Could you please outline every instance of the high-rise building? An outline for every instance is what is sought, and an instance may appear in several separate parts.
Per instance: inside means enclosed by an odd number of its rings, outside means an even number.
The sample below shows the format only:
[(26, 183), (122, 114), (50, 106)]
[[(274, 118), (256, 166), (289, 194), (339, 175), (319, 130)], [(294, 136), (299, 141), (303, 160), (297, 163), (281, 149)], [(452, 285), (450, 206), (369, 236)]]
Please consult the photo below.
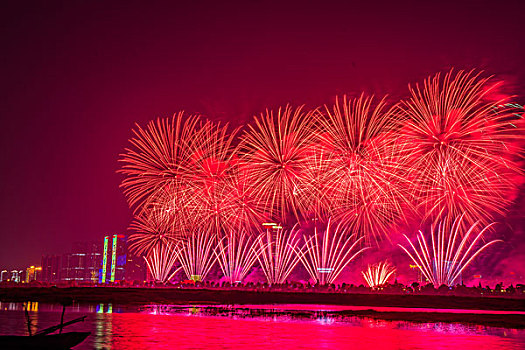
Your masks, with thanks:
[(24, 273), (24, 271), (22, 270), (13, 270), (9, 273), (11, 273), (11, 276), (10, 281), (13, 282), (18, 283), (22, 282), (23, 278), (22, 277)]
[(61, 263), (61, 280), (66, 281), (89, 282), (96, 282), (98, 279), (99, 263), (101, 254), (99, 246), (95, 243), (75, 243), (72, 248), (72, 252), (63, 256)]
[(42, 268), (40, 267), (31, 266), (26, 269), (26, 271), (25, 282), (28, 283), (34, 281), (39, 281), (41, 277)]
[(85, 280), (95, 283), (99, 280), (99, 274), (100, 264), (102, 253), (102, 249), (100, 244), (94, 242), (85, 245), (86, 257), (86, 261)]
[(72, 253), (64, 254), (62, 258), (61, 277), (62, 281), (84, 281), (85, 277), (86, 253), (74, 252), (76, 253)]
[(61, 256), (57, 255), (44, 255), (41, 260), (42, 270), (42, 281), (47, 282), (60, 282), (61, 262)]
[(99, 274), (99, 283), (111, 283), (124, 280), (126, 279), (125, 273), (127, 258), (127, 236), (119, 234), (115, 234), (113, 235), (105, 236), (104, 240), (102, 260), (102, 265)]
[(134, 255), (128, 252), (126, 264), (125, 269), (125, 280), (132, 281), (143, 282), (147, 280), (146, 270), (145, 262), (143, 258)]

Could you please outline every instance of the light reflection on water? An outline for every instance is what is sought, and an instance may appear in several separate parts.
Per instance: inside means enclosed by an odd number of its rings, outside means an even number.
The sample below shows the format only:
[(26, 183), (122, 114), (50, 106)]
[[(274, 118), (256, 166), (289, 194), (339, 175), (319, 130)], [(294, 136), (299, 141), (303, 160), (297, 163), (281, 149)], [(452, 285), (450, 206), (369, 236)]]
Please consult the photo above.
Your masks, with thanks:
[[(194, 306), (185, 308), (163, 305), (150, 305), (142, 307), (105, 304), (74, 305), (67, 308), (65, 320), (69, 320), (87, 314), (87, 321), (67, 327), (68, 331), (91, 331), (92, 335), (76, 349), (211, 349), (215, 348), (232, 349), (265, 349), (276, 347), (280, 350), (293, 349), (337, 349), (369, 347), (387, 349), (525, 349), (525, 330), (497, 328), (457, 323), (416, 323), (401, 321), (386, 321), (363, 317), (347, 317), (343, 319), (327, 316), (323, 310), (311, 305), (289, 313), (275, 312), (268, 307), (265, 312), (249, 308), (215, 308)], [(0, 303), (0, 334), (27, 334), (23, 306), (19, 303)], [(29, 308), (34, 329), (43, 329), (59, 322), (62, 306), (50, 304), (32, 304)]]

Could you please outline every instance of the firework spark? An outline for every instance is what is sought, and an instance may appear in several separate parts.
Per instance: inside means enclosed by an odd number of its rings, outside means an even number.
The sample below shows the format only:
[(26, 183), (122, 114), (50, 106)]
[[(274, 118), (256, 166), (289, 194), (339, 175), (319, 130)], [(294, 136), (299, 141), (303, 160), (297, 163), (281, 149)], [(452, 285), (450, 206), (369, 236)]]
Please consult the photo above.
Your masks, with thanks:
[(341, 224), (339, 224), (333, 230), (329, 219), (325, 230), (320, 234), (316, 227), (313, 235), (309, 238), (305, 239), (305, 244), (303, 248), (298, 254), (305, 268), (315, 282), (322, 285), (327, 284), (332, 284), (337, 278), (346, 266), (361, 253), (369, 247), (359, 248), (359, 244), (365, 237), (356, 238), (356, 234), (347, 235)]
[(390, 110), (386, 109), (385, 99), (375, 102), (373, 97), (362, 95), (358, 98), (348, 99), (345, 95), (341, 104), (337, 98), (333, 108), (325, 106), (325, 111), (319, 119), (322, 127), (319, 137), (321, 149), (326, 153), (325, 161), (322, 165), (324, 178), (321, 182), (328, 191), (329, 200), (327, 213), (335, 220), (343, 222), (349, 230), (364, 236), (367, 242), (380, 240), (388, 235), (394, 225), (404, 218), (410, 199), (405, 178), (405, 167), (401, 157), (401, 146), (396, 143), (395, 131), (397, 127)]
[(171, 212), (161, 206), (150, 205), (136, 216), (129, 228), (136, 232), (131, 234), (129, 238), (130, 244), (129, 249), (138, 256), (143, 255), (148, 255), (151, 250), (158, 245), (168, 245), (176, 243), (175, 230), (176, 232), (175, 223)]
[(255, 125), (249, 125), (249, 129), (245, 134), (242, 141), (242, 163), (246, 173), (246, 179), (258, 201), (266, 207), (273, 217), (283, 222), (291, 215), (297, 218), (302, 216), (302, 204), (299, 200), (298, 189), (302, 187), (304, 179), (302, 171), (308, 165), (309, 149), (315, 135), (313, 128), (313, 112), (304, 112), (301, 107), (294, 110), (289, 106), (283, 108), (279, 108), (277, 112), (268, 111), (259, 118), (255, 117)]
[(216, 256), (214, 253), (215, 235), (200, 231), (195, 233), (189, 234), (187, 238), (183, 241), (180, 249), (177, 255), (187, 278), (196, 281), (203, 281), (216, 261)]
[(239, 228), (232, 226), (231, 217), (238, 213), (232, 213), (232, 206), (229, 202), (232, 179), (236, 171), (236, 151), (232, 143), (238, 130), (228, 133), (228, 125), (222, 125), (208, 121), (202, 124), (189, 144), (190, 155), (189, 164), (191, 171), (187, 174), (190, 187), (188, 195), (190, 199), (189, 211), (192, 219), (191, 227), (197, 227), (203, 231), (210, 231), (215, 234)]
[(376, 288), (384, 285), (388, 283), (389, 278), (394, 274), (396, 270), (388, 261), (385, 261), (372, 265), (369, 264), (366, 270), (361, 272), (362, 275), (369, 287)]
[[(475, 223), (465, 232), (463, 232), (462, 226), (463, 215), (455, 220), (448, 231), (446, 222), (440, 222), (437, 226), (433, 226), (430, 233), (431, 243), (431, 250), (429, 250), (429, 245), (422, 231), (417, 235), (418, 247), (415, 246), (406, 235), (404, 235), (409, 244), (409, 248), (399, 245), (419, 268), (425, 277), (436, 287), (443, 285), (451, 286), (458, 283), (459, 278), (461, 274), (465, 269), (480, 253), (493, 244), (502, 241), (498, 240), (493, 240), (485, 244), (478, 248), (476, 248), (484, 233), (491, 228), (494, 224), (490, 224), (482, 228), (472, 241), (470, 238), (479, 223)], [(408, 250), (411, 248), (412, 253)]]
[(127, 149), (120, 160), (123, 164), (119, 172), (124, 174), (125, 178), (121, 184), (130, 206), (140, 209), (141, 205), (159, 190), (171, 184), (174, 194), (183, 199), (183, 194), (178, 192), (184, 190), (184, 178), (188, 171), (188, 163), (190, 156), (188, 145), (189, 141), (194, 137), (199, 118), (194, 116), (184, 117), (183, 111), (169, 119), (158, 119), (149, 123), (146, 128), (138, 126), (133, 130), (134, 136), (130, 141), (132, 147)]
[(177, 256), (180, 248), (176, 245), (169, 243), (163, 243), (159, 242), (154, 246), (144, 258), (151, 276), (155, 282), (165, 283), (169, 282), (182, 267), (173, 269), (177, 260)]
[(258, 253), (255, 247), (255, 242), (244, 230), (239, 233), (232, 231), (219, 240), (215, 251), (216, 253), (219, 264), (224, 275), (231, 284), (241, 282), (248, 273), (256, 261)]
[[(405, 143), (409, 150), (407, 154), (410, 171), (407, 177), (413, 180), (413, 189), (422, 210), (426, 216), (436, 222), (442, 219), (452, 221), (457, 214), (458, 207), (466, 213), (465, 224), (471, 225), (475, 221), (480, 220), (485, 224), (493, 219), (493, 213), (502, 213), (508, 204), (506, 200), (499, 201), (494, 198), (508, 198), (509, 192), (515, 189), (515, 177), (520, 171), (515, 156), (523, 151), (515, 142), (523, 136), (523, 125), (515, 105), (507, 103), (509, 98), (494, 100), (489, 97), (500, 86), (487, 78), (482, 78), (479, 73), (461, 71), (457, 73), (451, 71), (442, 78), (440, 73), (427, 79), (421, 89), (418, 85), (411, 89), (411, 98), (401, 103), (398, 108), (401, 131), (399, 141)], [(474, 174), (479, 171), (484, 175), (470, 180), (467, 173)], [(475, 193), (475, 198), (462, 194), (465, 192)], [(485, 191), (476, 191), (483, 187)]]
[(267, 281), (270, 285), (284, 283), (293, 270), (300, 261), (298, 253), (301, 251), (299, 247), (299, 230), (295, 229), (297, 225), (289, 231), (281, 229), (268, 230), (257, 237), (257, 243), (259, 252), (258, 257), (259, 263), (266, 277)]

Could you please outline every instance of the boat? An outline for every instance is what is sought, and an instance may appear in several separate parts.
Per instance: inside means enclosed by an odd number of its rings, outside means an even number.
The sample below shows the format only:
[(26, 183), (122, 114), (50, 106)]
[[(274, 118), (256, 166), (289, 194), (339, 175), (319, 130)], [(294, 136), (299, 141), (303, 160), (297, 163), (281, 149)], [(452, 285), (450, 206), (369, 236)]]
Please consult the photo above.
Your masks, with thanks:
[[(80, 322), (83, 322), (87, 316), (80, 317), (67, 322), (63, 322), (66, 304), (64, 304), (60, 324), (41, 330), (33, 335), (31, 329), (31, 321), (26, 306), (25, 311), (27, 322), (28, 331), (29, 335), (24, 336), (14, 335), (8, 335), (0, 336), (0, 349), (69, 349), (83, 342), (91, 333), (89, 332), (62, 332), (64, 327)], [(57, 331), (60, 332), (56, 334), (51, 334)]]
[(90, 332), (64, 332), (66, 333), (28, 336), (16, 336), (12, 335), (6, 336), (0, 336), (0, 349), (69, 349), (83, 342), (90, 334)]

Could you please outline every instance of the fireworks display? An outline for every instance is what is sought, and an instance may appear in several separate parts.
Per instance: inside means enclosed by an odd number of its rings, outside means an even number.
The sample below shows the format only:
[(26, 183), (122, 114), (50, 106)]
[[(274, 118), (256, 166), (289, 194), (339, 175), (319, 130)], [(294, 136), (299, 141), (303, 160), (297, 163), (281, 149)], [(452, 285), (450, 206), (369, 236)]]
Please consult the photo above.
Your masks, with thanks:
[[(523, 108), (498, 92), (501, 84), (476, 72), (451, 71), (444, 75), (437, 74), (410, 89), (410, 97), (395, 104), (363, 94), (355, 98), (344, 96), (331, 105), (313, 109), (286, 107), (265, 111), (242, 131), (195, 116), (186, 116), (181, 112), (173, 117), (150, 122), (145, 128), (137, 127), (121, 159), (122, 187), (135, 216), (131, 229), (135, 232), (130, 238), (132, 251), (149, 259), (150, 272), (162, 281), (171, 276), (174, 266), (169, 259), (160, 259), (168, 246), (176, 255), (188, 279), (204, 279), (217, 260), (226, 279), (233, 283), (243, 279), (257, 261), (270, 284), (284, 283), (300, 260), (314, 282), (333, 283), (349, 263), (368, 246), (391, 240), (393, 236), (418, 226), (425, 230), (430, 223), (439, 228), (431, 239), (437, 251), (429, 252), (422, 232), (418, 237), (419, 249), (411, 244), (413, 260), (437, 259), (434, 266), (417, 263), (426, 268), (425, 276), (434, 283), (452, 284), (472, 259), (463, 257), (473, 252), (465, 240), (476, 222), (485, 225), (505, 215), (523, 179), (521, 164), (523, 156)], [(363, 274), (369, 285), (377, 285), (390, 271), (387, 265), (372, 266)], [(262, 224), (271, 220), (285, 228), (262, 232)], [(454, 265), (445, 274), (441, 254)], [(323, 232), (308, 228), (324, 222), (329, 224)], [(457, 259), (451, 258), (447, 249), (457, 249)], [(462, 233), (460, 247), (454, 247)]]
[(223, 238), (218, 242), (216, 250), (217, 259), (224, 275), (231, 284), (241, 282), (257, 260), (258, 252), (255, 247), (255, 242), (244, 230), (239, 233), (231, 231)]
[(259, 118), (255, 118), (254, 125), (250, 125), (242, 140), (243, 164), (246, 174), (246, 179), (256, 199), (263, 204), (274, 218), (280, 221), (286, 221), (289, 217), (300, 218), (304, 211), (299, 191), (305, 184), (304, 169), (309, 166), (310, 148), (313, 143), (315, 132), (312, 112), (304, 112), (302, 108), (293, 109), (289, 106), (280, 109), (276, 112), (268, 111)]
[(174, 269), (177, 260), (177, 256), (179, 253), (179, 247), (173, 244), (167, 243), (159, 243), (151, 249), (147, 256), (144, 256), (147, 266), (152, 278), (156, 282), (165, 283), (172, 279), (173, 277), (181, 268)]
[(372, 265), (368, 265), (367, 269), (361, 272), (362, 275), (369, 287), (376, 288), (384, 285), (388, 283), (389, 278), (395, 273), (396, 269), (386, 261), (382, 262)]
[(216, 260), (216, 256), (214, 252), (216, 236), (205, 232), (198, 232), (190, 235), (182, 242), (181, 248), (178, 252), (178, 257), (184, 271), (188, 280), (201, 281), (205, 280), (205, 279)]
[(472, 239), (470, 239), (478, 225), (478, 223), (473, 224), (466, 232), (463, 232), (462, 225), (463, 215), (454, 221), (452, 225), (448, 228), (447, 222), (441, 222), (435, 227), (433, 227), (430, 234), (431, 242), (427, 244), (427, 239), (421, 230), (417, 238), (417, 246), (413, 244), (407, 236), (405, 236), (409, 244), (409, 248), (399, 245), (419, 268), (425, 277), (436, 287), (443, 285), (452, 286), (459, 283), (459, 279), (462, 273), (465, 269), (480, 253), (493, 244), (502, 241), (496, 240), (492, 240), (478, 247), (478, 243), (482, 240), (483, 235), (493, 224), (483, 227), (477, 235)]
[(321, 232), (315, 228), (314, 233), (311, 237), (305, 239), (305, 245), (298, 254), (305, 268), (316, 283), (325, 284), (332, 284), (346, 266), (367, 248), (363, 248), (359, 249), (359, 243), (365, 237), (357, 238), (357, 234), (347, 234), (342, 228), (340, 223), (333, 229), (329, 220), (325, 230)]
[(508, 198), (517, 185), (513, 174), (520, 173), (517, 160), (521, 160), (522, 151), (516, 142), (523, 136), (522, 112), (509, 103), (509, 97), (493, 99), (493, 94), (500, 85), (489, 78), (481, 78), (479, 73), (451, 71), (443, 77), (439, 74), (427, 79), (422, 87), (410, 88), (411, 98), (398, 104), (398, 111), (401, 139), (409, 148), (409, 171), (407, 177), (413, 181), (413, 192), (425, 219), (430, 218), (434, 222), (443, 219), (451, 221), (461, 213), (464, 214), (464, 222), (469, 225), (480, 220), (485, 224), (492, 220), (494, 213), (502, 213), (509, 203)]
[(401, 156), (403, 147), (396, 144), (396, 125), (391, 112), (387, 108), (384, 100), (374, 103), (374, 98), (362, 95), (357, 99), (349, 99), (345, 96), (340, 104), (338, 99), (333, 107), (325, 107), (325, 112), (319, 119), (322, 125), (319, 141), (321, 152), (325, 152), (325, 161), (321, 168), (324, 177), (322, 183), (327, 192), (324, 196), (326, 204), (324, 206), (332, 218), (343, 223), (353, 232), (363, 235), (367, 241), (378, 240), (388, 235), (393, 225), (402, 218), (409, 202), (408, 185), (404, 178), (405, 170), (405, 163)]
[(298, 229), (295, 227), (288, 231), (285, 231), (281, 228), (274, 230), (268, 230), (257, 237), (257, 241), (259, 254), (257, 256), (261, 267), (266, 277), (268, 284), (283, 284), (300, 261), (297, 252), (300, 252), (299, 244), (300, 240)]

